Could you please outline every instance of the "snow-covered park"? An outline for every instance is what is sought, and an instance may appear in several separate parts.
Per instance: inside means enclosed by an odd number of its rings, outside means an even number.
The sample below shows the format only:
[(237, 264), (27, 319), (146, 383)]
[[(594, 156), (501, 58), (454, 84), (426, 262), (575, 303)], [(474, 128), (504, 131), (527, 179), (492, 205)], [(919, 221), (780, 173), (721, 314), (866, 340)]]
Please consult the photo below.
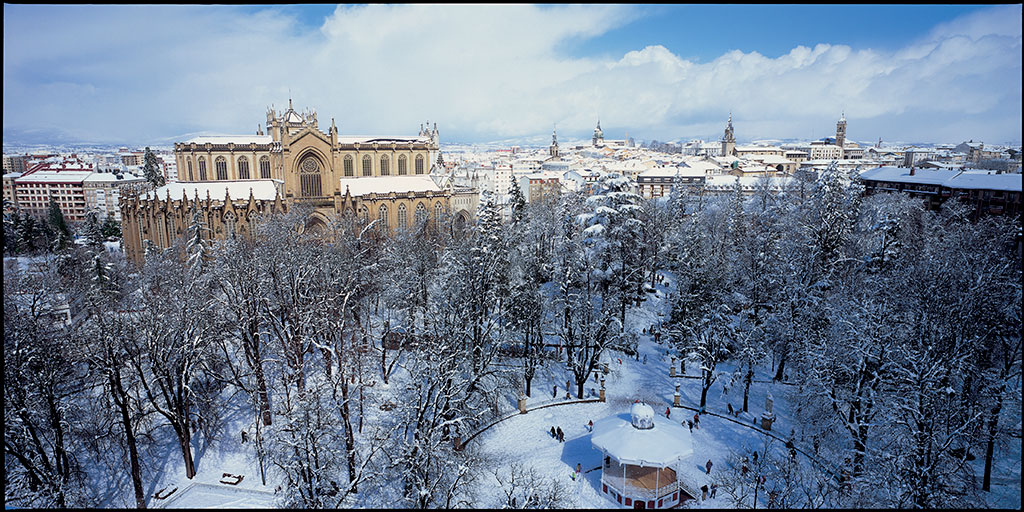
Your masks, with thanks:
[(782, 191), (760, 186), (751, 197), (740, 187), (717, 195), (676, 186), (669, 197), (649, 202), (630, 190), (630, 181), (614, 173), (601, 177), (592, 195), (567, 194), (554, 201), (528, 204), (515, 192), (505, 220), (500, 206), (485, 196), (474, 226), (421, 216), (413, 228), (386, 233), (370, 219), (340, 218), (324, 233), (304, 230), (312, 213), (299, 207), (254, 222), (252, 236), (210, 240), (202, 215), (194, 214), (184, 236), (169, 248), (148, 247), (141, 268), (96, 236), (46, 256), (5, 258), (5, 437), (8, 502), (16, 506), (370, 508), (604, 508), (620, 506), (715, 508), (1019, 507), (1020, 500), (1020, 268), (1019, 227), (999, 218), (975, 221), (953, 200), (935, 213), (902, 196), (863, 196), (858, 184), (832, 167), (819, 178)]

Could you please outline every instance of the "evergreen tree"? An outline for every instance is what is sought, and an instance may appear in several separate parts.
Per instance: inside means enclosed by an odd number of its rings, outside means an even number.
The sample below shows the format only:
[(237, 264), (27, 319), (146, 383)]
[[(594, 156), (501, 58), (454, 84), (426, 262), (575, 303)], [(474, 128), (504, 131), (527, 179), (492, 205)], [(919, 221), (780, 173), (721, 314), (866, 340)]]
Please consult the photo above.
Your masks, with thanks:
[(512, 224), (518, 224), (525, 215), (526, 201), (521, 189), (518, 184), (518, 180), (513, 178), (510, 194), (510, 202), (512, 210)]
[(50, 226), (56, 234), (53, 247), (55, 251), (64, 251), (72, 241), (72, 236), (70, 230), (67, 225), (62, 211), (51, 196), (50, 200), (48, 217)]
[(197, 209), (193, 213), (192, 222), (189, 227), (189, 241), (186, 249), (188, 256), (188, 266), (194, 276), (198, 276), (204, 272), (207, 260), (209, 256), (209, 250), (206, 238), (208, 230), (204, 221), (202, 212)]
[(83, 236), (86, 242), (87, 247), (94, 251), (102, 247), (104, 239), (102, 226), (101, 225), (97, 213), (93, 211), (87, 214), (83, 232)]
[(102, 234), (104, 238), (121, 238), (121, 232), (120, 223), (112, 216), (108, 215), (105, 219), (102, 226)]
[(143, 171), (145, 179), (152, 184), (154, 188), (162, 186), (165, 184), (165, 179), (160, 171), (160, 168), (155, 155), (150, 149), (149, 147), (145, 147), (144, 164)]

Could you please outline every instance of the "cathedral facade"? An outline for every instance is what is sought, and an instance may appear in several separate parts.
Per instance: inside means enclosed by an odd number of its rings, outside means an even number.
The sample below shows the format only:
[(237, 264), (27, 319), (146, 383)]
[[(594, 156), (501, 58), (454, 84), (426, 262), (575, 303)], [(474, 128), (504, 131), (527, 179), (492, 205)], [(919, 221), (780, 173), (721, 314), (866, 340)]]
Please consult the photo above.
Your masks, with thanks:
[(280, 114), (268, 108), (265, 135), (261, 126), (254, 135), (199, 137), (173, 146), (180, 179), (148, 193), (122, 202), (122, 232), (127, 257), (141, 264), (146, 240), (163, 249), (186, 236), (195, 212), (200, 212), (212, 240), (248, 234), (258, 214), (287, 211), (299, 204), (311, 208), (305, 229), (322, 232), (333, 218), (352, 214), (366, 222), (375, 221), (384, 234), (412, 226), (419, 221), (469, 223), (475, 213), (465, 210), (453, 211), (453, 196), (470, 196), (476, 191), (456, 189), (449, 178), (432, 173), (439, 153), (438, 129), (421, 126), (417, 136), (340, 136), (333, 120), (327, 133), (319, 130), (316, 112), (295, 112), (289, 99), (289, 109)]

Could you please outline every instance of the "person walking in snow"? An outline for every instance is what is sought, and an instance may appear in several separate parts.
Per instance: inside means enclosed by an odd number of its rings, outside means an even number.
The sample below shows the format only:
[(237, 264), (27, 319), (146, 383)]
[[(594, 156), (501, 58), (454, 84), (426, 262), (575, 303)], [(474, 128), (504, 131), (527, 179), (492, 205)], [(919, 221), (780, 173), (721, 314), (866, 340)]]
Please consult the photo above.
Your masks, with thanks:
[(698, 413), (694, 415), (693, 422), (695, 427), (699, 429), (699, 413)]
[(716, 496), (718, 485), (717, 483), (712, 483), (711, 487), (710, 488), (710, 498), (715, 498)]
[(734, 411), (733, 407), (732, 407), (731, 403), (729, 403), (727, 404), (728, 408), (728, 413), (731, 417), (733, 415)]
[(708, 474), (710, 474), (711, 469), (713, 465), (712, 461), (709, 459), (706, 464), (707, 475)]
[(588, 422), (588, 429), (591, 433), (593, 430), (593, 421), (591, 420), (589, 421)]
[(581, 463), (577, 463), (576, 470), (577, 475), (579, 475), (582, 471)]
[(564, 433), (560, 427), (560, 426), (556, 428), (556, 434), (559, 442), (564, 442)]
[(686, 420), (686, 424), (688, 425), (690, 433), (692, 434), (693, 428), (693, 422), (690, 420)]
[(708, 487), (706, 484), (701, 486), (701, 488), (700, 488), (702, 492), (701, 501), (703, 501), (707, 500), (708, 496)]
[(553, 391), (552, 398), (557, 398), (557, 385), (554, 385), (553, 387)]
[(550, 430), (550, 434), (552, 438), (557, 438), (557, 436), (554, 425), (552, 426)]
[(666, 418), (670, 418), (671, 407), (667, 407), (666, 410), (665, 415), (666, 413)]

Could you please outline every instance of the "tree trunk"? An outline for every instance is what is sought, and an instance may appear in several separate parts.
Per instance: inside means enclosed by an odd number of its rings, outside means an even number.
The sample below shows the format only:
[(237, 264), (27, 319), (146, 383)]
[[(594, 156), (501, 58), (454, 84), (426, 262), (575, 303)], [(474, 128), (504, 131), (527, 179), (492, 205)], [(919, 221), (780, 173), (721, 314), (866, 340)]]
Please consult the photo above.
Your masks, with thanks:
[(784, 344), (782, 353), (780, 357), (780, 360), (773, 380), (780, 381), (780, 382), (784, 380), (784, 376), (785, 364), (787, 359), (788, 353), (788, 344)]
[(339, 376), (341, 381), (342, 399), (342, 413), (344, 428), (347, 458), (348, 474), (349, 482), (351, 486), (351, 492), (357, 492), (355, 481), (356, 479), (356, 465), (354, 441), (354, 435), (351, 422), (348, 395), (348, 385), (346, 376), (343, 372), (339, 370)]
[(992, 409), (988, 424), (988, 434), (986, 444), (986, 455), (984, 467), (982, 491), (990, 491), (991, 481), (991, 475), (994, 451), (994, 444), (997, 433), (998, 420), (1003, 402), (1003, 390), (999, 391), (996, 404)]
[(121, 385), (119, 370), (110, 373), (109, 379), (111, 384), (115, 402), (118, 406), (121, 414), (121, 420), (126, 436), (126, 442), (129, 454), (131, 476), (136, 500), (136, 507), (140, 509), (146, 509), (145, 494), (142, 486), (141, 471), (136, 440), (128, 407), (128, 398)]
[(750, 365), (751, 363), (748, 362), (748, 370), (744, 378), (744, 392), (742, 410), (744, 412), (748, 412), (748, 403), (750, 386), (752, 382), (753, 371)]
[(710, 378), (710, 372), (704, 370), (704, 378), (702, 383), (702, 387), (700, 403), (700, 407), (703, 408), (706, 406), (706, 399), (707, 393), (711, 385)]

